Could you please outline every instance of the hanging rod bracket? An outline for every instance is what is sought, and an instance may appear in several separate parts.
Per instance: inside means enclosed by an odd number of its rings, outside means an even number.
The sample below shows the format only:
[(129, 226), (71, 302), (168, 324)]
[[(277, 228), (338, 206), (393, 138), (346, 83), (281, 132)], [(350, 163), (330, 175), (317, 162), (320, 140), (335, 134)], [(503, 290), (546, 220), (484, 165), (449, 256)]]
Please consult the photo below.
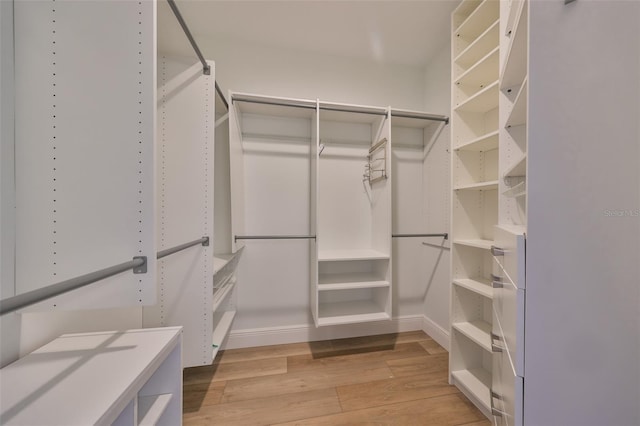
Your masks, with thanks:
[(202, 246), (207, 247), (209, 246), (209, 242), (210, 240), (208, 236), (204, 236), (203, 238), (202, 236)]
[(133, 267), (132, 270), (134, 274), (143, 274), (147, 273), (147, 257), (145, 256), (135, 256), (134, 258), (133, 256), (133, 261), (140, 260), (143, 262), (139, 265)]

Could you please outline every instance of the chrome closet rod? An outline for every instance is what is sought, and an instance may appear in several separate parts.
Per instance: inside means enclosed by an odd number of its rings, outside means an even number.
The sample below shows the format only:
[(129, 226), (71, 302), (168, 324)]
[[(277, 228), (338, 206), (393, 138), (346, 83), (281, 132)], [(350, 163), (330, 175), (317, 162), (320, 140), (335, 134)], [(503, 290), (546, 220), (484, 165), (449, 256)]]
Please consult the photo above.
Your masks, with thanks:
[(206, 236), (196, 240), (176, 246), (172, 248), (167, 249), (157, 252), (157, 259), (160, 259), (188, 248), (196, 245), (209, 246), (209, 238), (210, 237)]
[(391, 109), (391, 117), (418, 119), (436, 121), (441, 121), (448, 125), (449, 122), (449, 117), (440, 115), (430, 114), (413, 113), (405, 112), (395, 112)]
[(135, 273), (146, 273), (146, 257), (141, 256), (139, 257), (134, 257), (133, 260), (60, 282), (4, 299), (0, 300), (0, 315), (12, 312), (19, 309), (45, 300), (82, 287), (129, 270), (133, 269)]
[(297, 103), (292, 102), (290, 103), (282, 101), (281, 102), (273, 101), (261, 100), (246, 98), (244, 98), (237, 96), (232, 97), (232, 102), (243, 102), (259, 104), (279, 106), (291, 107), (307, 109), (311, 109), (315, 110), (316, 106)]
[(198, 46), (180, 12), (174, 0), (167, 0), (167, 1), (183, 30), (185, 34), (189, 40), (195, 52), (203, 66), (203, 74), (210, 75), (211, 70), (209, 65), (204, 58)]
[(320, 105), (318, 109), (323, 110), (341, 112), (356, 113), (374, 115), (383, 116), (387, 116), (387, 111), (373, 111), (361, 110), (354, 108), (353, 110), (343, 106), (341, 107), (324, 106)]
[(422, 237), (443, 237), (445, 240), (448, 239), (448, 233), (431, 233), (429, 234), (392, 234), (393, 239), (394, 238), (403, 238)]
[(227, 111), (229, 111), (229, 105), (219, 86), (218, 85), (217, 80), (215, 83), (215, 88), (216, 92), (217, 92), (226, 108)]
[(265, 235), (255, 236), (257, 235), (241, 236), (237, 235), (234, 237), (234, 241), (241, 240), (270, 240), (293, 239), (314, 239), (317, 237), (314, 235)]

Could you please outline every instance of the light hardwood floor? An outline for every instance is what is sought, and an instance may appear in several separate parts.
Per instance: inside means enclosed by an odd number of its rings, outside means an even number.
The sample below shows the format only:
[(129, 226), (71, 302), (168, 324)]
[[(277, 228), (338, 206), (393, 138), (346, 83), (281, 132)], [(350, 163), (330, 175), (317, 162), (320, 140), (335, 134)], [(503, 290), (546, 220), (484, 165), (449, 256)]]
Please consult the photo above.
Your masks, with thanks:
[(447, 384), (448, 353), (422, 331), (366, 337), (222, 351), (212, 366), (190, 368), (184, 370), (184, 425), (374, 425), (440, 425), (491, 426), (489, 422), (456, 388)]

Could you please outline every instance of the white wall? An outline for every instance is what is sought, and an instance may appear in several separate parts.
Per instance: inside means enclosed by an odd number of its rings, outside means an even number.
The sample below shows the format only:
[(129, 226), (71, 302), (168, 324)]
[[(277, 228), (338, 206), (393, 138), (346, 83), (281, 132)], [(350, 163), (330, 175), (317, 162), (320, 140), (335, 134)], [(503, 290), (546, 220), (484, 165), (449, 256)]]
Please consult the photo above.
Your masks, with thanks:
[(392, 65), (384, 65), (373, 62), (337, 56), (319, 55), (305, 51), (278, 49), (235, 40), (199, 38), (198, 42), (205, 56), (216, 61), (218, 83), (224, 91), (229, 90), (274, 96), (314, 99), (319, 98), (326, 101), (382, 106), (392, 105), (397, 108), (421, 109), (423, 105), (423, 71), (416, 67)]
[[(424, 198), (427, 228), (433, 232), (450, 232), (450, 195), (451, 191), (450, 180), (450, 125), (446, 125), (426, 157), (423, 176)], [(449, 239), (442, 246), (437, 239), (433, 241), (438, 244), (425, 246), (423, 259), (426, 270), (424, 300), (424, 312), (427, 319), (426, 330), (435, 337), (437, 332), (448, 337), (449, 327), (450, 263)], [(450, 116), (450, 99), (451, 75), (450, 44), (446, 44), (427, 66), (424, 76), (425, 87), (424, 110), (433, 113)]]

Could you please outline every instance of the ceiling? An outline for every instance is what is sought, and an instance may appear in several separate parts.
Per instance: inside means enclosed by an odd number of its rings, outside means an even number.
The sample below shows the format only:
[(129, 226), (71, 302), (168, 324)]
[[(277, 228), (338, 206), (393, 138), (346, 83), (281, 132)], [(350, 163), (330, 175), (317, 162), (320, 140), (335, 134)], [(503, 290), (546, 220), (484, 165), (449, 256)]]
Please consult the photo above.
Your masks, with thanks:
[[(256, 1), (176, 0), (177, 6), (199, 45), (206, 38), (231, 39), (265, 46), (362, 59), (388, 64), (398, 64), (422, 67), (439, 51), (449, 38), (450, 14), (460, 0), (422, 0), (406, 1), (402, 0), (370, 1), (290, 0), (286, 1), (266, 0)], [(160, 1), (158, 9), (159, 43), (173, 53), (192, 55), (192, 50), (165, 1)]]

